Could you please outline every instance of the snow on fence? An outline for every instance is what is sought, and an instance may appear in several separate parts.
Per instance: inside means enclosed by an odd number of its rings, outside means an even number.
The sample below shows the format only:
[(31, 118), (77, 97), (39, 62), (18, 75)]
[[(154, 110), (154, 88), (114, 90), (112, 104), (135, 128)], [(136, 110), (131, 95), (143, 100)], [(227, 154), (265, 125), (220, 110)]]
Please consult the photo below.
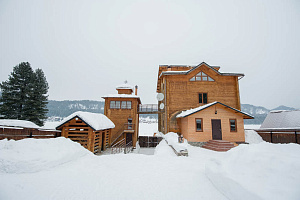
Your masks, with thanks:
[(163, 138), (162, 137), (146, 136), (139, 136), (139, 146), (143, 148), (156, 147)]
[(5, 139), (5, 138), (9, 139), (18, 140), (28, 138), (34, 138), (38, 139), (47, 138), (53, 138), (61, 136), (61, 132), (59, 131), (54, 130), (36, 129), (29, 128), (15, 127), (11, 127), (1, 126), (0, 129), (0, 139)]

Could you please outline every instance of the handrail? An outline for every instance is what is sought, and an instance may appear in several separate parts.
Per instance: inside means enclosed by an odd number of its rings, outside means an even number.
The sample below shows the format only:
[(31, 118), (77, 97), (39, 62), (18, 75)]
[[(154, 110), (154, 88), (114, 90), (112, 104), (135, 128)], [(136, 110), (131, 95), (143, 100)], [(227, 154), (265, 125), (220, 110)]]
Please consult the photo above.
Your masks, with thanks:
[(132, 149), (133, 148), (132, 141), (130, 141), (130, 142), (126, 144), (124, 151), (125, 154), (130, 152)]
[(123, 149), (125, 150), (126, 145), (125, 144), (125, 138), (121, 140), (111, 147), (111, 154), (120, 153), (124, 150)]
[(140, 103), (138, 112), (156, 112), (160, 109), (158, 109), (158, 104), (141, 104)]
[(113, 142), (116, 142), (122, 135), (125, 129), (126, 130), (134, 130), (134, 128), (135, 124), (125, 123), (114, 136), (113, 135), (111, 141), (111, 145), (115, 143)]

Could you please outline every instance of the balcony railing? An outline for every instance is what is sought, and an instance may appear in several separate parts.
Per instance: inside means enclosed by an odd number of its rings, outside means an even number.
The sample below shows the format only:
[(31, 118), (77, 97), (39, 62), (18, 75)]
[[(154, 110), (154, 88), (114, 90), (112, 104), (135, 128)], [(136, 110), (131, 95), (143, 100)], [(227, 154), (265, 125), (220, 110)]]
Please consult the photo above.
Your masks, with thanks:
[(159, 112), (158, 105), (159, 104), (140, 104), (139, 107), (139, 111), (138, 111), (140, 114), (145, 113), (151, 113), (149, 114), (153, 113), (154, 114)]

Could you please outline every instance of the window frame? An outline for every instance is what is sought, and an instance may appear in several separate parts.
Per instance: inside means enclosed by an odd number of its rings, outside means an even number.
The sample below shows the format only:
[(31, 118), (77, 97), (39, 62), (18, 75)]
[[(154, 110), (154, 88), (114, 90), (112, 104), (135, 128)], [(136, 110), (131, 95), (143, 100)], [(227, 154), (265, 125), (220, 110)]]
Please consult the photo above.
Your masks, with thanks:
[(132, 108), (132, 101), (117, 101), (114, 100), (110, 101), (109, 109), (119, 109), (126, 110), (124, 109), (131, 110)]
[[(237, 120), (232, 118), (230, 119), (229, 120), (229, 124), (230, 132), (237, 132)], [(235, 124), (235, 130), (232, 130), (231, 127), (231, 120), (234, 120)]]
[[(207, 104), (208, 102), (208, 93), (198, 93), (198, 103), (201, 104)], [(206, 94), (206, 98), (204, 98), (204, 94)], [(200, 100), (200, 95), (201, 97), (201, 103)], [(206, 102), (203, 101), (206, 100)]]
[[(196, 132), (203, 132), (203, 118), (195, 118), (195, 128)], [(198, 130), (197, 127), (197, 120), (201, 120), (201, 130)]]
[[(195, 82), (199, 81), (198, 82), (200, 81), (201, 82), (215, 82), (215, 79), (214, 79), (210, 76), (205, 73), (206, 72), (201, 71), (199, 72), (194, 76), (189, 79), (189, 81)], [(204, 80), (205, 79), (207, 80)]]

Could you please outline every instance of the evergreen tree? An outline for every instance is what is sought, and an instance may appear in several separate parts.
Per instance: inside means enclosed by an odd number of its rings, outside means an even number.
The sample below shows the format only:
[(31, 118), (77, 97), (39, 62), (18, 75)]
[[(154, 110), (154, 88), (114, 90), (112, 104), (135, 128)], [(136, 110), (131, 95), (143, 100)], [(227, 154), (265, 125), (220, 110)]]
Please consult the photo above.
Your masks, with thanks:
[(13, 119), (29, 120), (39, 125), (43, 125), (43, 121), (46, 117), (47, 109), (46, 110), (47, 100), (48, 84), (42, 70), (38, 68), (35, 73), (28, 62), (23, 62), (18, 65), (14, 67), (12, 72), (7, 81), (2, 82), (0, 85), (2, 91), (2, 95), (0, 98), (0, 113), (4, 118)]

